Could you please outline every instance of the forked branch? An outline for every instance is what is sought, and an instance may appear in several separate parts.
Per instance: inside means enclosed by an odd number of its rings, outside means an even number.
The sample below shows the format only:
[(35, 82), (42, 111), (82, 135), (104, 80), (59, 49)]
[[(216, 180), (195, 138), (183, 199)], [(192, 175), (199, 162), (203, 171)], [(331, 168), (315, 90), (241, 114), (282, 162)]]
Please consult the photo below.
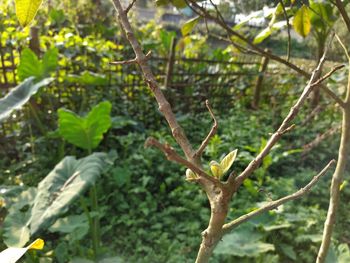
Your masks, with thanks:
[(241, 224), (256, 216), (257, 216), (265, 212), (272, 210), (289, 201), (295, 200), (302, 197), (311, 191), (311, 188), (316, 185), (316, 184), (320, 179), (320, 178), (324, 176), (331, 166), (336, 162), (335, 160), (331, 160), (323, 169), (320, 173), (313, 177), (313, 179), (304, 187), (300, 189), (296, 192), (292, 194), (279, 199), (274, 201), (272, 201), (261, 207), (234, 220), (224, 225), (223, 228), (224, 233), (226, 233), (232, 230)]
[(196, 152), (194, 156), (194, 159), (200, 158), (202, 156), (203, 152), (207, 146), (211, 138), (215, 135), (218, 128), (218, 123), (216, 118), (210, 105), (208, 100), (206, 100), (205, 104), (213, 120), (213, 125), (210, 131), (207, 136), (204, 140), (201, 145)]

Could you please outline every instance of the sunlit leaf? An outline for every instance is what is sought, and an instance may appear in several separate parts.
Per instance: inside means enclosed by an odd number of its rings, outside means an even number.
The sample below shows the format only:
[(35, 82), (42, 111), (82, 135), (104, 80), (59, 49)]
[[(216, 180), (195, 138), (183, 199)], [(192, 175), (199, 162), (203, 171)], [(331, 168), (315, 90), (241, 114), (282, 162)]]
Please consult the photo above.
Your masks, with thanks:
[(34, 84), (33, 82), (34, 78), (28, 78), (23, 82), (16, 87), (11, 90), (5, 97), (0, 99), (0, 122), (5, 119), (10, 115), (12, 111), (20, 108), (29, 100), (31, 96), (35, 94), (41, 87), (46, 86), (54, 80), (52, 78), (48, 78), (44, 79), (38, 83)]
[(202, 17), (198, 16), (196, 17), (195, 17), (187, 21), (182, 25), (181, 30), (183, 36), (185, 36), (189, 34), (197, 24), (201, 18)]
[(84, 149), (91, 150), (97, 147), (103, 138), (103, 134), (108, 131), (111, 126), (111, 119), (110, 115), (112, 104), (108, 101), (104, 101), (95, 106), (85, 117), (81, 117), (71, 111), (64, 109), (58, 109), (59, 123), (59, 131), (62, 137), (71, 143), (79, 147)]
[(296, 32), (303, 37), (305, 37), (310, 33), (311, 27), (310, 12), (308, 6), (304, 5), (303, 5), (296, 13), (293, 20), (293, 27)]
[(58, 49), (54, 47), (48, 50), (44, 55), (42, 60), (39, 60), (37, 56), (33, 51), (26, 47), (21, 53), (20, 59), (20, 63), (17, 68), (20, 80), (23, 80), (27, 78), (32, 76), (36, 78), (36, 80), (40, 80), (44, 78), (49, 76), (51, 72), (52, 72), (57, 68), (58, 64)]
[(16, 10), (16, 14), (17, 18), (22, 26), (24, 27), (28, 25), (34, 18), (42, 2), (42, 0), (15, 0)]
[(0, 262), (3, 263), (16, 263), (27, 251), (31, 249), (38, 250), (42, 250), (44, 246), (44, 242), (42, 239), (38, 239), (28, 246), (24, 248), (17, 248), (11, 247), (5, 250), (0, 253)]
[(224, 175), (228, 170), (229, 170), (236, 158), (238, 149), (237, 151), (237, 149), (233, 151), (232, 151), (227, 155), (224, 157), (220, 164), (222, 170)]
[(223, 171), (221, 165), (215, 161), (211, 161), (210, 163), (210, 167), (212, 174), (214, 177), (219, 178), (223, 175)]

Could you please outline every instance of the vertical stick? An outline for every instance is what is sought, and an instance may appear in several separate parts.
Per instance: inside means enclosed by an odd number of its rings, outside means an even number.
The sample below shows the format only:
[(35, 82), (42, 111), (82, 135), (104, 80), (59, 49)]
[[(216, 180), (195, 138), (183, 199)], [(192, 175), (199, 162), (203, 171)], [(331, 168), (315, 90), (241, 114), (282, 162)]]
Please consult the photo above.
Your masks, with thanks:
[[(3, 73), (3, 77), (5, 86), (6, 88), (8, 83), (6, 72), (6, 70), (4, 56), (3, 47), (1, 43), (1, 37), (0, 39), (0, 51), (1, 65)], [(1, 82), (1, 77), (0, 80)]]
[(39, 28), (34, 26), (33, 25), (30, 29), (30, 41), (29, 46), (32, 51), (39, 57), (40, 55), (40, 47), (39, 32)]
[(169, 54), (167, 63), (165, 80), (164, 85), (165, 88), (169, 88), (169, 87), (171, 83), (173, 71), (175, 60), (175, 55), (176, 41), (176, 37), (173, 37), (171, 41), (170, 52)]
[(254, 91), (254, 96), (252, 104), (252, 106), (254, 109), (258, 109), (259, 108), (260, 96), (262, 88), (263, 78), (264, 80), (264, 74), (268, 66), (269, 60), (270, 59), (266, 56), (262, 57), (260, 66), (259, 70), (259, 74), (257, 80)]

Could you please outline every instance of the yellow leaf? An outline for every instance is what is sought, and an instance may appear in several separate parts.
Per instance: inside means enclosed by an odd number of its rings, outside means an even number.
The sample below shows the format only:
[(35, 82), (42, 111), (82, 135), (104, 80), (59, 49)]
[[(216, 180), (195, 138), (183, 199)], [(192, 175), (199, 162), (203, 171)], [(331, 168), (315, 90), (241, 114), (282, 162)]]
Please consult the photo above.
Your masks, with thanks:
[(211, 161), (210, 164), (210, 168), (213, 176), (217, 178), (219, 178), (223, 175), (223, 171), (220, 165), (220, 164), (215, 161)]
[(228, 170), (229, 170), (236, 158), (238, 149), (237, 151), (237, 149), (233, 151), (232, 151), (227, 155), (224, 157), (220, 164), (222, 170), (224, 175)]
[(296, 32), (300, 35), (305, 38), (310, 32), (311, 28), (311, 24), (309, 7), (305, 5), (303, 5), (296, 13), (293, 19), (293, 27)]
[(28, 249), (42, 250), (44, 246), (44, 240), (40, 239), (35, 240), (32, 244), (31, 243), (28, 247)]
[(15, 0), (16, 12), (17, 19), (19, 20), (20, 24), (24, 27), (28, 25), (34, 18), (42, 2), (42, 0)]
[(41, 239), (38, 239), (28, 246), (24, 248), (14, 248), (12, 247), (8, 248), (0, 253), (0, 262), (3, 263), (15, 263), (30, 249), (35, 249), (39, 250), (43, 249), (44, 243), (45, 242)]

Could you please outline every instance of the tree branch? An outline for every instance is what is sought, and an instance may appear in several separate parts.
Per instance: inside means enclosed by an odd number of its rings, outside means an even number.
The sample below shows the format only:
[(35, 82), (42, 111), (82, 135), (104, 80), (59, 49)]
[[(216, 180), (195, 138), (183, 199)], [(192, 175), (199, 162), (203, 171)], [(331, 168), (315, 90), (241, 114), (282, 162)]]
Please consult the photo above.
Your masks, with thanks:
[(182, 128), (178, 123), (175, 116), (169, 103), (162, 92), (147, 62), (147, 58), (134, 34), (133, 30), (129, 21), (127, 15), (122, 6), (120, 0), (113, 0), (114, 7), (118, 14), (118, 17), (122, 27), (125, 31), (127, 38), (131, 45), (136, 56), (136, 60), (143, 74), (145, 80), (147, 84), (153, 93), (158, 104), (160, 112), (162, 113), (167, 121), (170, 128), (175, 139), (185, 154), (186, 157), (189, 161), (194, 162), (193, 158), (194, 151), (185, 133)]
[[(310, 93), (316, 86), (312, 85), (320, 80), (316, 79), (325, 61), (325, 56), (327, 51), (327, 47), (326, 50), (319, 63), (317, 67), (313, 72), (308, 84), (304, 89), (298, 100), (290, 110), (289, 114), (286, 117), (276, 132), (271, 136), (266, 145), (263, 149), (253, 161), (251, 161), (244, 171), (235, 179), (237, 188), (242, 182), (254, 172), (259, 166), (263, 160), (268, 154), (272, 148), (282, 136), (282, 135), (288, 131), (290, 126), (290, 122), (294, 119)], [(327, 74), (329, 78), (330, 75)]]
[(335, 160), (333, 160), (328, 163), (318, 175), (314, 176), (312, 180), (304, 187), (300, 189), (296, 192), (292, 194), (279, 199), (274, 201), (272, 201), (262, 207), (255, 210), (247, 214), (243, 215), (232, 221), (231, 222), (224, 225), (223, 228), (224, 233), (226, 233), (230, 231), (238, 226), (243, 223), (254, 217), (259, 215), (267, 211), (269, 211), (276, 208), (281, 205), (289, 201), (291, 201), (300, 198), (310, 192), (312, 187), (319, 181), (321, 177), (325, 175), (328, 170), (331, 166), (331, 165), (335, 164)]
[(336, 7), (337, 7), (343, 19), (343, 21), (344, 21), (349, 32), (350, 32), (350, 19), (341, 0), (335, 0)]
[(210, 140), (216, 133), (218, 127), (218, 123), (213, 112), (211, 108), (208, 100), (206, 100), (205, 104), (214, 122), (212, 127), (209, 133), (200, 146), (194, 155), (194, 159), (200, 158), (201, 157), (203, 152), (207, 146)]

